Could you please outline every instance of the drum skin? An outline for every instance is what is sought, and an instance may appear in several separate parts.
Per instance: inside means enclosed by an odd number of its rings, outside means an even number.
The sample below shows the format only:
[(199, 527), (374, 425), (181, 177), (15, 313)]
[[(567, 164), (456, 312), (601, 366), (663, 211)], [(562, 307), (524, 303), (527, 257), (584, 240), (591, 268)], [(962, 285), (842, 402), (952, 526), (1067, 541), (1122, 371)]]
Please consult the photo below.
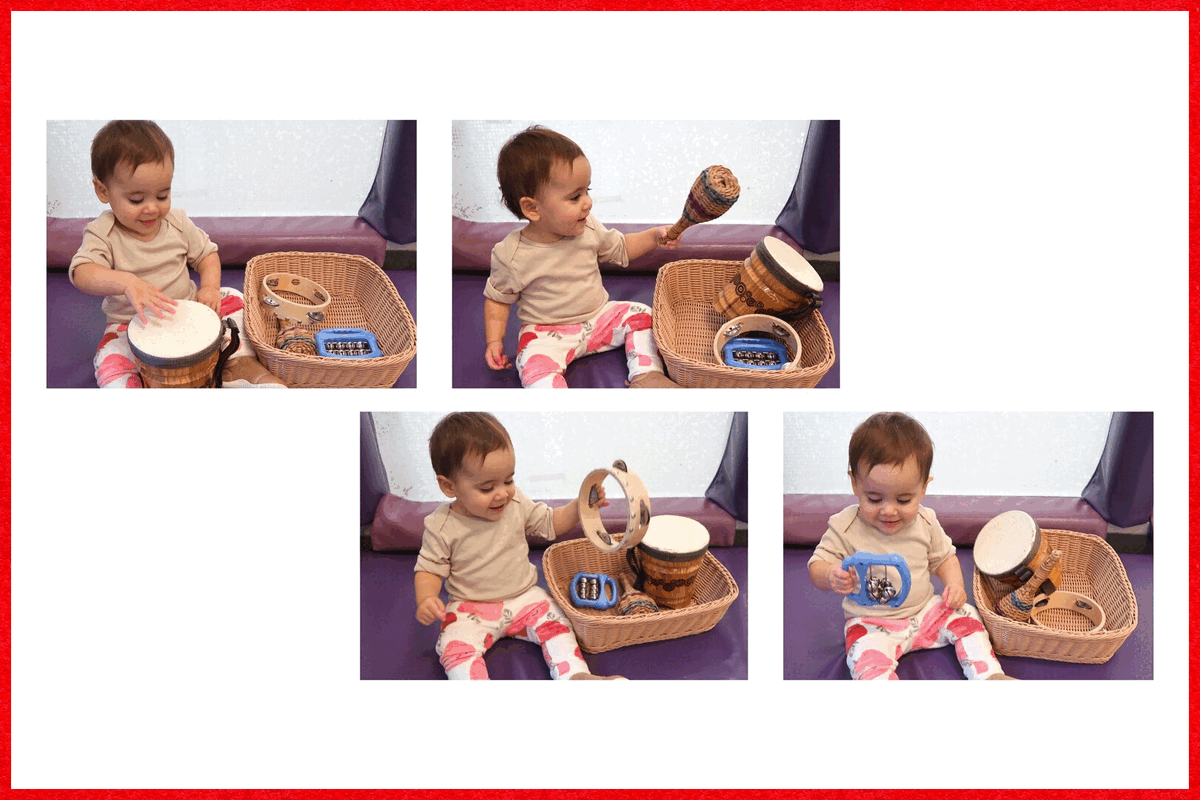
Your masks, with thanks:
[(146, 388), (197, 388), (213, 384), (222, 336), (222, 324), (217, 314), (204, 304), (187, 300), (178, 302), (175, 313), (161, 319), (150, 315), (146, 324), (135, 317), (129, 324), (128, 332), (130, 347), (138, 364)]
[[(1014, 510), (999, 515), (987, 523), (980, 532), (974, 545), (975, 564), (981, 573), (1008, 584), (1019, 586), (1030, 580), (1041, 565), (1050, 555), (1050, 548), (1033, 518), (1025, 512)], [(1062, 565), (1055, 565), (1045, 581), (1052, 586), (1046, 591), (1052, 591), (1062, 585)]]

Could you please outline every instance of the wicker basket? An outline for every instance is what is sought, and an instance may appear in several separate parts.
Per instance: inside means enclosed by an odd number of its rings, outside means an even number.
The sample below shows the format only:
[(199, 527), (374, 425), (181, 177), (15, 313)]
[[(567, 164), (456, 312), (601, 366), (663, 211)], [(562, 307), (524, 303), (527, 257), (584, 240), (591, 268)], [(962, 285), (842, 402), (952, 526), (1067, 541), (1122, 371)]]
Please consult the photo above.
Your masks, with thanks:
[(570, 601), (570, 582), (578, 572), (608, 573), (620, 584), (622, 575), (632, 578), (624, 552), (604, 553), (598, 550), (586, 538), (556, 543), (546, 550), (543, 559), (543, 570), (550, 593), (572, 623), (581, 648), (588, 653), (603, 652), (628, 645), (673, 639), (710, 630), (720, 621), (740, 592), (730, 573), (711, 553), (707, 553), (695, 581), (694, 604), (685, 608), (625, 617), (618, 615), (614, 609), (601, 610), (575, 607)]
[(997, 601), (1013, 590), (1010, 586), (974, 570), (973, 587), (976, 606), (990, 635), (996, 654), (1078, 663), (1101, 664), (1107, 662), (1138, 625), (1136, 599), (1124, 568), (1115, 551), (1099, 536), (1064, 530), (1041, 529), (1051, 548), (1062, 551), (1063, 590), (1078, 593), (1096, 600), (1104, 610), (1106, 619), (1103, 630), (1092, 633), (1089, 623), (1066, 611), (1048, 611), (1042, 620), (1056, 627), (1049, 628), (1010, 619), (995, 612)]
[[(247, 264), (244, 284), (246, 333), (256, 349), (259, 359), (273, 373), (293, 387), (392, 387), (416, 353), (416, 328), (410, 313), (393, 284), (380, 267), (364, 256), (330, 253), (276, 252), (256, 256)], [(374, 334), (384, 356), (371, 359), (342, 359), (300, 354), (282, 350), (274, 346), (281, 322), (271, 310), (261, 303), (263, 278), (273, 272), (293, 273), (317, 282), (329, 292), (332, 298), (321, 327), (363, 328)]]
[(736, 369), (717, 362), (713, 353), (713, 342), (719, 328), (727, 319), (712, 308), (714, 298), (743, 265), (741, 261), (683, 260), (664, 265), (658, 272), (653, 298), (653, 329), (655, 340), (670, 377), (682, 386), (701, 388), (742, 388), (753, 387), (808, 388), (815, 386), (835, 362), (834, 344), (828, 328), (819, 311), (814, 311), (794, 326), (801, 339), (802, 358), (799, 368), (785, 371), (767, 372)]

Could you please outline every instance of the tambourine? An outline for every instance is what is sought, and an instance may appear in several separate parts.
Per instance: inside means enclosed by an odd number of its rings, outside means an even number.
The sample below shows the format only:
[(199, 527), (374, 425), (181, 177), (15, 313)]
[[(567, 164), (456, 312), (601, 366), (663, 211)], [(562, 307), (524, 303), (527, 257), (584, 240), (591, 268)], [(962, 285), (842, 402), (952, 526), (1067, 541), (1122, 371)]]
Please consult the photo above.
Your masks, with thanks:
[[(586, 536), (596, 548), (603, 552), (609, 553), (634, 547), (642, 540), (650, 521), (650, 500), (645, 486), (637, 475), (629, 471), (624, 461), (616, 460), (610, 468), (592, 470), (584, 480), (581, 486), (578, 499), (582, 527)], [(609, 475), (616, 479), (627, 499), (628, 505), (628, 516), (625, 530), (619, 534), (609, 534), (605, 528), (596, 504), (599, 500), (599, 489)]]
[(1093, 626), (1087, 632), (1092, 633), (1102, 630), (1107, 619), (1102, 607), (1092, 598), (1073, 592), (1058, 590), (1049, 595), (1042, 595), (1034, 599), (1029, 614), (1029, 621), (1037, 626), (1054, 630), (1075, 630), (1074, 626), (1053, 625), (1053, 618), (1043, 619), (1047, 611), (1064, 610), (1087, 618)]
[[(751, 314), (738, 317), (720, 326), (713, 342), (713, 353), (717, 362), (736, 367), (750, 369), (773, 369), (781, 371), (797, 368), (801, 364), (802, 347), (799, 335), (791, 325), (779, 318), (763, 314)], [(754, 363), (768, 349), (761, 346), (764, 338), (782, 345), (785, 349), (784, 355), (778, 357), (778, 366), (758, 365)]]
[[(307, 278), (289, 273), (277, 272), (266, 275), (263, 281), (264, 294), (261, 302), (271, 308), (278, 319), (309, 323), (322, 322), (331, 300), (330, 294), (319, 284)], [(278, 292), (284, 292), (301, 297), (308, 301), (307, 305), (283, 296)]]
[[(860, 605), (886, 605), (897, 608), (905, 601), (911, 587), (911, 573), (907, 564), (899, 554), (876, 554), (863, 551), (858, 551), (842, 561), (842, 570), (856, 569), (859, 585), (859, 591), (847, 596)], [(888, 579), (886, 572), (886, 568), (893, 568), (898, 572), (901, 580), (901, 587), (898, 592)], [(870, 575), (870, 568), (874, 566), (881, 566), (885, 568), (883, 578)]]

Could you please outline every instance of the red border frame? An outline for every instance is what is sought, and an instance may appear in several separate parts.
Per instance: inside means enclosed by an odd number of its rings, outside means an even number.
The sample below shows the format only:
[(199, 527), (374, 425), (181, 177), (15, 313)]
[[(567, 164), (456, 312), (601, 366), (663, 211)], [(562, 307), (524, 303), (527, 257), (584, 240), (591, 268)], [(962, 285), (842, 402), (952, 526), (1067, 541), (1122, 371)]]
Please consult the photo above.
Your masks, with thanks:
[[(46, 2), (10, 2), (4, 18), (2, 61), (3, 136), (0, 140), (6, 186), (0, 206), (0, 231), (11, 232), (11, 12), (20, 11), (176, 10), (181, 11), (250, 10), (407, 10), (549, 10), (568, 11), (633, 10), (724, 11), (737, 10), (965, 10), (988, 11), (1021, 10), (1124, 10), (1189, 12), (1189, 231), (1197, 230), (1196, 63), (1200, 9), (1193, 4), (1147, 0), (1136, 2), (1066, 0), (943, 2), (928, 0), (900, 4), (883, 0), (792, 2), (785, 0), (677, 0), (653, 3), (653, 9), (636, 0), (549, 2), (545, 0), (504, 0), (500, 2), (441, 0), (374, 2), (367, 0), (315, 0), (306, 4), (281, 0), (255, 0), (251, 2), (196, 0), (126, 0), (110, 3), (99, 0), (50, 0)], [(686, 798), (693, 800), (812, 797), (860, 800), (862, 792), (851, 790), (308, 790), (10, 790), (11, 784), (11, 398), (10, 325), (0, 330), (0, 379), (3, 383), (2, 465), (0, 478), (3, 506), (0, 522), (4, 560), (0, 578), (0, 635), (2, 639), (0, 678), (0, 712), (3, 716), (3, 736), (0, 742), (0, 786), (14, 797), (88, 798), (101, 796), (127, 798), (217, 798), (221, 800), (342, 797), (369, 800), (378, 798), (409, 797), (454, 800), (561, 800), (602, 800)], [(1107, 796), (1169, 798), (1192, 796), (1191, 779), (1200, 751), (1189, 725), (1189, 788), (1185, 790), (1041, 790), (1037, 797), (1077, 800)], [(1189, 362), (1194, 365), (1200, 357), (1200, 340), (1193, 324), (1200, 312), (1200, 278), (1194, 248), (1189, 239)], [(1189, 458), (1200, 438), (1194, 430), (1200, 375), (1189, 369)], [(1200, 653), (1194, 646), (1189, 655), (1189, 717), (1194, 723), (1197, 713), (1197, 669)], [(999, 798), (1018, 794), (1012, 790), (943, 790), (936, 793), (941, 798)], [(11, 299), (11, 241), (4, 235), (5, 273), (0, 285), (0, 307), (8, 307)], [(919, 790), (887, 790), (887, 798), (924, 797), (931, 792)], [(1189, 475), (1189, 495), (1195, 497), (1200, 486), (1200, 476), (1194, 468)], [(1200, 571), (1200, 557), (1194, 547), (1189, 559), (1192, 572)], [(1197, 521), (1191, 520), (1189, 536), (1195, 546)]]

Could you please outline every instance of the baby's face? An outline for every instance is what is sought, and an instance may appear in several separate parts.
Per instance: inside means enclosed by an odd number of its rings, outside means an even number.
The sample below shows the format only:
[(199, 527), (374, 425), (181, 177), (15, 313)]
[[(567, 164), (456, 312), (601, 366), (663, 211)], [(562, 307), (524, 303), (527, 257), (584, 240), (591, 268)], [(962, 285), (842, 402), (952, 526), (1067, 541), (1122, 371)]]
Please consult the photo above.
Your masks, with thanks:
[(861, 468), (850, 473), (853, 491), (859, 502), (858, 516), (865, 522), (884, 536), (891, 536), (909, 526), (917, 516), (918, 505), (923, 498), (930, 478), (923, 480), (915, 458), (910, 457), (901, 465), (876, 464), (864, 477)]
[(571, 165), (557, 161), (551, 169), (548, 182), (540, 188), (535, 199), (537, 218), (530, 221), (543, 233), (555, 240), (582, 234), (593, 204), (589, 192), (591, 177), (590, 164), (586, 157), (578, 156)]
[(444, 493), (455, 498), (451, 505), (453, 509), (463, 514), (491, 521), (498, 521), (515, 494), (514, 472), (515, 468), (515, 456), (512, 450), (503, 449), (491, 452), (481, 460), (477, 458), (467, 458), (453, 479), (438, 476), (438, 481)]
[(170, 160), (159, 163), (145, 163), (132, 170), (127, 162), (120, 162), (106, 184), (94, 179), (94, 188), (99, 199), (110, 206), (119, 226), (139, 240), (150, 241), (157, 235), (163, 219), (171, 207), (171, 187), (173, 176), (173, 164)]

